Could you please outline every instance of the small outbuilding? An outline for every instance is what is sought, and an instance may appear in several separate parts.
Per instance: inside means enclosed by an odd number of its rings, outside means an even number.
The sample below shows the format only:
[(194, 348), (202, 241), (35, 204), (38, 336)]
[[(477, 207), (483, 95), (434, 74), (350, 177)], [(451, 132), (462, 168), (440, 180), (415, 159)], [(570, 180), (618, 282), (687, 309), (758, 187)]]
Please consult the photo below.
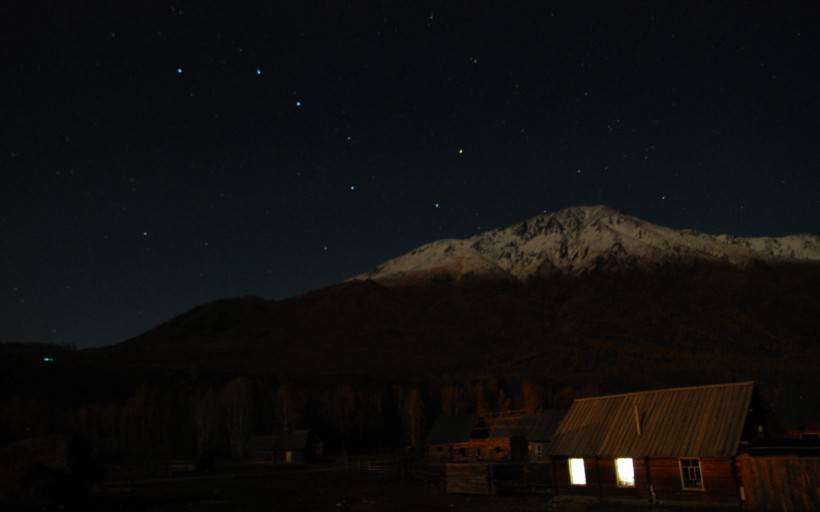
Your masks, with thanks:
[(746, 445), (769, 438), (770, 418), (757, 393), (753, 381), (728, 384), (675, 388), (579, 399), (575, 400), (555, 433), (548, 451), (553, 463), (554, 491), (558, 494), (591, 496), (609, 500), (636, 500), (655, 503), (719, 506), (741, 506), (746, 492), (740, 479), (737, 457)]

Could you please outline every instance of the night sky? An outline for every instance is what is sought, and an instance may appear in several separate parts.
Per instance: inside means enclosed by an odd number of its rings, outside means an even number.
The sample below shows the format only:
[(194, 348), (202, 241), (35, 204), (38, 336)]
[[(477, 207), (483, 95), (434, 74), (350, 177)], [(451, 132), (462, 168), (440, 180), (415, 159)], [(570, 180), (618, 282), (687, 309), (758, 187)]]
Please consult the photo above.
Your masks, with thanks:
[(48, 2), (19, 1), (4, 2), (0, 16), (3, 36), (0, 93), (0, 340), (74, 343), (81, 347), (122, 341), (205, 301), (243, 295), (283, 298), (335, 283), (436, 238), (467, 236), (570, 205), (605, 204), (662, 225), (741, 235), (775, 235), (820, 231), (820, 18), (816, 1), (797, 5), (728, 2), (722, 7), (614, 2), (485, 7), (477, 2), (348, 2), (233, 2)]

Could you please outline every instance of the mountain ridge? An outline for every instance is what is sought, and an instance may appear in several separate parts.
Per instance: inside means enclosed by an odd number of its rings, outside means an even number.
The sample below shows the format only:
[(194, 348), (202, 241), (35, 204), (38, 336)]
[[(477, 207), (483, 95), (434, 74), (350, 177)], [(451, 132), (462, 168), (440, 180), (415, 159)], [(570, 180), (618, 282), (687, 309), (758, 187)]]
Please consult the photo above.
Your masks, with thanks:
[(756, 260), (771, 261), (820, 261), (820, 236), (809, 234), (795, 234), (778, 237), (739, 237), (727, 234), (712, 235), (689, 229), (678, 230), (654, 224), (603, 205), (573, 207), (538, 215), (508, 227), (484, 232), (465, 239), (444, 239), (431, 242), (383, 263), (373, 271), (353, 276), (352, 280), (371, 279), (385, 281), (443, 276), (461, 278), (471, 275), (524, 280), (554, 272), (573, 274), (588, 272), (594, 269), (627, 265), (655, 265), (665, 262), (690, 259), (726, 262), (735, 265), (744, 265)]

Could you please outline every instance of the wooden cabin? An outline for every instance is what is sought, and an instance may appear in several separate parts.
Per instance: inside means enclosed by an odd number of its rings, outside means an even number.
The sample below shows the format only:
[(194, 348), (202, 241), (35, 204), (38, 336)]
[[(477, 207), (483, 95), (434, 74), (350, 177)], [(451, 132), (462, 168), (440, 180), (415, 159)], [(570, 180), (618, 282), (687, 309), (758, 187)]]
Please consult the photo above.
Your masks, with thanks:
[(563, 412), (551, 410), (537, 415), (526, 414), (516, 411), (480, 417), (476, 415), (452, 416), (442, 416), (437, 419), (428, 436), (428, 460), (432, 463), (459, 462), (548, 462), (546, 448)]
[[(482, 416), (443, 416), (437, 419), (428, 438), (428, 460), (432, 463), (446, 463), (445, 472), (447, 493), (476, 494), (493, 494), (499, 490), (514, 489), (518, 492), (525, 488), (541, 488), (549, 486), (550, 479), (542, 477), (546, 472), (542, 469), (549, 466), (545, 448), (557, 426), (560, 416), (559, 412), (550, 410), (547, 414), (529, 415), (518, 411)], [(536, 465), (529, 462), (537, 462), (540, 467), (530, 471)]]
[[(473, 440), (477, 441), (488, 438), (488, 431), (483, 420), (476, 415), (444, 415), (437, 418), (428, 435), (427, 441), (428, 453), (428, 462), (432, 464), (440, 464), (454, 461), (458, 458), (466, 458), (468, 454), (467, 445)], [(474, 450), (468, 453), (475, 454)]]
[(553, 464), (554, 491), (558, 494), (593, 496), (604, 500), (635, 501), (668, 504), (722, 506), (741, 506), (744, 494), (736, 457), (747, 444), (768, 438), (768, 417), (751, 381), (729, 384), (676, 388), (579, 399), (574, 401), (555, 434), (549, 449)]
[(292, 431), (270, 435), (264, 435), (252, 436), (248, 442), (246, 451), (249, 462), (256, 464), (303, 464), (317, 460), (321, 457), (323, 448), (321, 440), (309, 430), (292, 430)]

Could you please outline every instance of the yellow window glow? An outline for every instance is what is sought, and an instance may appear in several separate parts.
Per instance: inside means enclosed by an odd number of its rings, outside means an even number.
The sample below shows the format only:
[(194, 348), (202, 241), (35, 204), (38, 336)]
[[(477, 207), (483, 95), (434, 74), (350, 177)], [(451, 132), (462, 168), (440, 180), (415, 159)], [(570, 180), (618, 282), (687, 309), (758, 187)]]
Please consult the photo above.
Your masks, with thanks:
[(573, 485), (581, 486), (586, 485), (586, 477), (585, 472), (584, 459), (580, 458), (570, 458), (568, 461), (569, 468), (570, 482)]
[(615, 461), (617, 480), (618, 487), (635, 487), (635, 477), (633, 459), (629, 458), (618, 458)]

